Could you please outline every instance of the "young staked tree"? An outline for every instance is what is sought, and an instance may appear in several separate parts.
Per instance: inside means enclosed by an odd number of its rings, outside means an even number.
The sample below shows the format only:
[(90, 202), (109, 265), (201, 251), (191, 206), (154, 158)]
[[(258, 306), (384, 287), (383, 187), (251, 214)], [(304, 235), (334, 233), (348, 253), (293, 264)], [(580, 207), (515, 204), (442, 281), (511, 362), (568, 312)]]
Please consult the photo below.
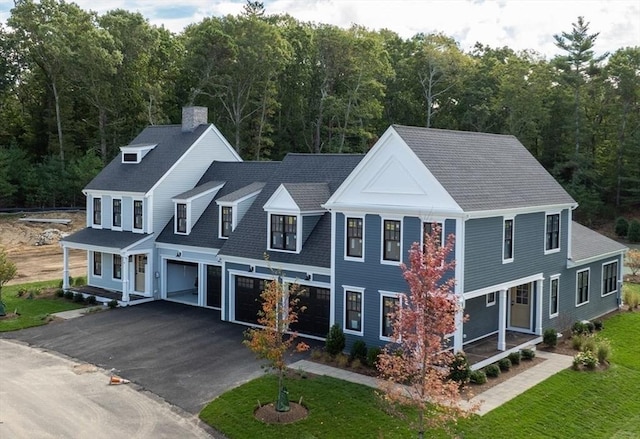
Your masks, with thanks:
[[(289, 284), (282, 282), (280, 275), (278, 278), (266, 283), (265, 288), (261, 295), (262, 301), (262, 308), (258, 316), (258, 322), (262, 327), (251, 328), (245, 332), (245, 339), (243, 343), (261, 359), (267, 360), (268, 367), (278, 374), (278, 395), (276, 403), (276, 411), (283, 412), (289, 411), (289, 403), (286, 389), (284, 385), (284, 377), (287, 366), (285, 359), (287, 354), (294, 345), (298, 333), (289, 329), (298, 321), (298, 314), (305, 311), (305, 307), (299, 306), (299, 300), (300, 288), (298, 284)], [(306, 351), (310, 347), (302, 341), (295, 345), (295, 350), (299, 352)]]
[(432, 233), (425, 235), (423, 247), (414, 242), (409, 254), (410, 266), (402, 265), (403, 275), (409, 286), (409, 294), (401, 294), (396, 310), (390, 316), (392, 323), (391, 343), (383, 351), (378, 360), (377, 367), (383, 382), (382, 388), (384, 400), (393, 404), (407, 405), (416, 408), (417, 417), (412, 424), (420, 438), (424, 438), (425, 429), (446, 427), (469, 413), (460, 407), (460, 384), (449, 378), (453, 354), (447, 347), (446, 336), (454, 332), (456, 317), (460, 305), (453, 291), (455, 279), (447, 275), (455, 267), (455, 261), (447, 258), (453, 247), (453, 235), (449, 236), (442, 246), (439, 227), (433, 227)]
[(16, 276), (17, 270), (14, 262), (8, 259), (6, 252), (4, 248), (0, 248), (0, 316), (4, 316), (5, 314), (4, 304), (2, 300), (2, 294), (1, 294), (3, 285), (14, 278)]

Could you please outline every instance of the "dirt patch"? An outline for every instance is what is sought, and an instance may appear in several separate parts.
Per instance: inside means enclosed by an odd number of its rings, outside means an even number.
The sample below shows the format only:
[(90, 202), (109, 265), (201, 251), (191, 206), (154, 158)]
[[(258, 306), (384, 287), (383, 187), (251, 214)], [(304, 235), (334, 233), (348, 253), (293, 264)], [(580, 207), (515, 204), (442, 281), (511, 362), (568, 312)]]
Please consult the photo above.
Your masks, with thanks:
[(273, 403), (272, 403), (258, 407), (254, 413), (255, 418), (267, 424), (289, 424), (304, 419), (308, 416), (308, 410), (303, 406), (299, 404), (291, 402), (290, 405), (290, 410), (287, 412), (277, 412)]
[[(62, 275), (63, 252), (59, 244), (60, 239), (86, 226), (86, 213), (81, 211), (65, 212), (49, 212), (22, 214), (0, 215), (0, 246), (4, 247), (9, 257), (17, 266), (17, 276), (11, 281), (7, 285), (56, 279), (60, 279)], [(87, 259), (85, 251), (71, 250), (69, 261), (70, 276), (86, 276)], [(20, 221), (20, 218), (33, 218), (56, 219), (71, 219), (70, 224), (45, 223)]]

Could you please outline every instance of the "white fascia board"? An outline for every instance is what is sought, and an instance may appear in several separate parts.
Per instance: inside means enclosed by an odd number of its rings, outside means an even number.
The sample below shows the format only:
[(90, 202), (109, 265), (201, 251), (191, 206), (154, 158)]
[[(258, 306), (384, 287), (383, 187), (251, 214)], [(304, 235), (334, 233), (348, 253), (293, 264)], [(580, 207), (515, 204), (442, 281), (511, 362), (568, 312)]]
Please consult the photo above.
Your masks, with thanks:
[(216, 202), (219, 206), (232, 207), (236, 206), (241, 203), (250, 198), (255, 197), (263, 190), (261, 189), (254, 192), (248, 194), (242, 197), (232, 201), (216, 201)]
[(555, 205), (549, 205), (531, 206), (518, 208), (477, 211), (469, 211), (465, 213), (465, 218), (470, 219), (475, 219), (501, 216), (508, 217), (513, 217), (520, 214), (524, 214), (542, 212), (549, 212), (553, 211), (559, 213), (565, 209), (573, 209), (578, 205), (572, 204), (557, 204)]
[(172, 198), (172, 201), (175, 202), (188, 203), (198, 198), (211, 194), (212, 192), (216, 192), (217, 193), (225, 184), (226, 183), (222, 183), (219, 185), (211, 188), (205, 191), (196, 194), (186, 198), (180, 198), (176, 197)]
[(121, 146), (120, 149), (123, 152), (138, 152), (147, 151), (153, 149), (158, 145), (156, 144), (136, 144), (132, 145)]
[(287, 263), (283, 263), (271, 260), (267, 261), (260, 259), (256, 260), (252, 259), (232, 256), (220, 255), (221, 260), (225, 262), (241, 264), (245, 265), (262, 266), (267, 265), (275, 271), (286, 271), (286, 270), (303, 272), (312, 273), (331, 276), (331, 269), (324, 267), (302, 265)]
[(624, 256), (628, 249), (623, 249), (597, 255), (589, 258), (574, 261), (567, 259), (567, 267), (568, 269), (577, 267), (595, 262), (609, 258), (614, 257), (621, 256), (624, 263)]
[(421, 209), (419, 205), (414, 207), (406, 206), (394, 206), (370, 204), (371, 205), (359, 205), (336, 203), (331, 206), (323, 205), (322, 207), (326, 208), (330, 211), (342, 212), (346, 214), (346, 212), (359, 215), (370, 214), (381, 214), (407, 216), (414, 216), (422, 218), (440, 218), (444, 219), (451, 218), (466, 218), (465, 214), (461, 211), (456, 210), (436, 209)]
[(219, 249), (215, 248), (203, 247), (199, 247), (170, 243), (166, 243), (156, 242), (156, 248), (161, 249), (175, 251), (179, 250), (182, 251), (188, 251), (195, 252), (204, 253), (208, 255), (213, 253), (214, 255), (218, 253)]
[(466, 293), (465, 292), (463, 296), (465, 300), (467, 300), (482, 296), (495, 291), (506, 290), (513, 287), (535, 281), (544, 281), (544, 273), (539, 273), (533, 275), (498, 284), (493, 285), (483, 288)]
[(209, 128), (204, 132), (206, 133), (209, 129), (213, 131), (220, 139), (225, 146), (232, 154), (237, 161), (238, 162), (242, 162), (243, 160), (232, 145), (228, 142), (224, 135), (220, 132), (214, 124), (209, 124)]
[(82, 191), (85, 196), (89, 195), (94, 196), (109, 196), (118, 198), (123, 197), (128, 197), (143, 198), (146, 194), (143, 192), (118, 191), (86, 189), (85, 189)]
[(263, 211), (274, 213), (300, 214), (300, 209), (283, 184), (279, 186), (265, 203), (263, 206)]

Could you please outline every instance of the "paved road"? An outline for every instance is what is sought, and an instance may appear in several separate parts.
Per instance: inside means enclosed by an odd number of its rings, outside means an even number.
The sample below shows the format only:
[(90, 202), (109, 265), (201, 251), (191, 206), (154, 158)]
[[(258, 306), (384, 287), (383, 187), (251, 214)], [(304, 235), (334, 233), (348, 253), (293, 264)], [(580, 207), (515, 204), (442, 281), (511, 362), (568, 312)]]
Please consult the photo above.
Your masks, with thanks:
[[(197, 414), (205, 404), (229, 389), (258, 376), (263, 373), (254, 355), (242, 343), (245, 327), (220, 321), (218, 312), (211, 310), (166, 302), (158, 301), (135, 306), (102, 312), (50, 325), (13, 332), (0, 334), (0, 338), (18, 339), (35, 347), (58, 352), (75, 359), (95, 365), (108, 371), (114, 369), (121, 376), (190, 413)], [(1, 356), (0, 362), (7, 363)]]
[(183, 416), (168, 404), (136, 389), (134, 385), (109, 386), (109, 374), (90, 365), (78, 363), (47, 352), (29, 347), (14, 341), (0, 340), (0, 438), (55, 438), (76, 439), (161, 438), (172, 439), (211, 438), (210, 434), (198, 425), (197, 419), (194, 415)]

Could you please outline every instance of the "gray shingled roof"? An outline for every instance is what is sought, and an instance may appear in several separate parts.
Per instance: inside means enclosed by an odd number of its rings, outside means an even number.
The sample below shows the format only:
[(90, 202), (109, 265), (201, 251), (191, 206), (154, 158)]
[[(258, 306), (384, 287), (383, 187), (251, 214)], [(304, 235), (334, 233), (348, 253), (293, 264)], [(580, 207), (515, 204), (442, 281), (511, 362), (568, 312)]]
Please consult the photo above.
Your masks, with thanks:
[(220, 202), (234, 202), (256, 192), (261, 191), (265, 184), (264, 182), (255, 182), (248, 185), (226, 195), (222, 196), (215, 201)]
[(218, 186), (224, 185), (226, 183), (223, 181), (212, 181), (197, 186), (191, 189), (173, 197), (173, 199), (185, 200), (193, 197), (209, 190)]
[(575, 204), (574, 200), (514, 136), (413, 127), (393, 125), (394, 129), (465, 212), (505, 209), (533, 206)]
[(584, 260), (595, 257), (602, 256), (613, 253), (624, 251), (627, 247), (584, 226), (576, 222), (572, 222), (571, 236), (572, 240), (572, 256), (571, 260), (577, 263)]
[(107, 229), (84, 228), (60, 240), (66, 242), (103, 247), (120, 249), (128, 247), (135, 243), (148, 237), (150, 235), (123, 231), (115, 231)]
[(331, 222), (329, 213), (324, 213), (304, 245), (300, 254), (272, 251), (266, 252), (267, 245), (266, 240), (267, 214), (262, 207), (281, 184), (302, 183), (326, 184), (330, 195), (333, 193), (361, 160), (364, 155), (336, 154), (288, 154), (267, 181), (266, 185), (232, 235), (222, 247), (220, 253), (225, 255), (262, 260), (265, 252), (269, 254), (270, 261), (330, 268)]
[(330, 195), (328, 184), (323, 182), (324, 183), (284, 183), (284, 187), (291, 196), (301, 212), (324, 210), (321, 206), (323, 204), (327, 201), (331, 194)]
[(192, 132), (182, 132), (181, 125), (165, 125), (146, 127), (129, 145), (152, 144), (158, 144), (138, 164), (128, 163), (122, 163), (121, 154), (117, 155), (84, 189), (91, 190), (123, 191), (144, 193), (151, 189), (154, 185), (203, 133), (210, 125), (201, 125)]

